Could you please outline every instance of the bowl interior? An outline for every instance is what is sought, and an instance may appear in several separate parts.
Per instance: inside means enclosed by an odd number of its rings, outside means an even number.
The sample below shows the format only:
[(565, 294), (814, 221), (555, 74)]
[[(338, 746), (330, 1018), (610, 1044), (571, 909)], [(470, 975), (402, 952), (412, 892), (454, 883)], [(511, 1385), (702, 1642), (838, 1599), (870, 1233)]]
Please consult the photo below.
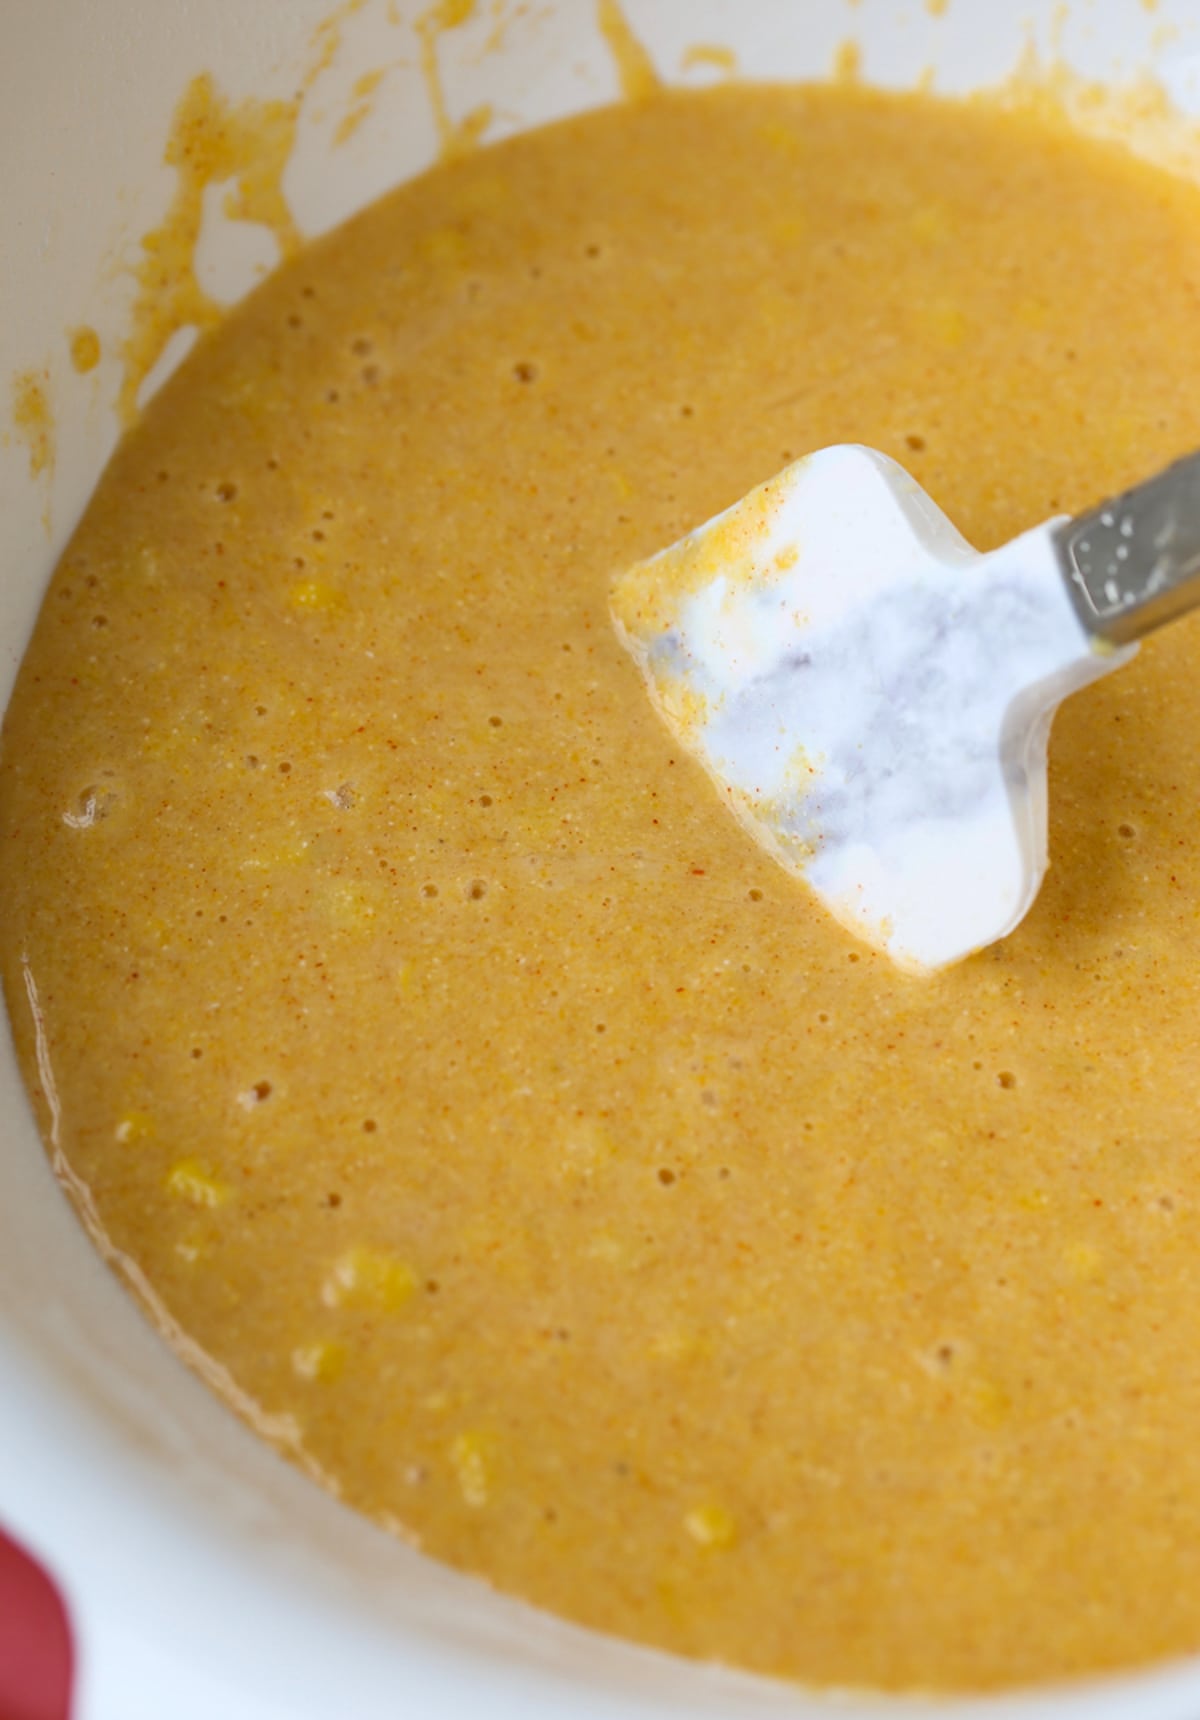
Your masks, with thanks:
[[(43, 1555), (67, 1591), (81, 1639), (81, 1715), (126, 1720), (173, 1715), (317, 1716), (394, 1714), (398, 1699), (428, 1713), (499, 1715), (824, 1714), (827, 1700), (619, 1645), (537, 1613), (430, 1562), (339, 1507), (249, 1434), (164, 1347), (96, 1254), (55, 1186), (5, 1033), (0, 1054), (0, 1519)], [(48, 7), (19, 0), (6, 19), (9, 51), (0, 62), (0, 155), (11, 164), (0, 232), (0, 351), (16, 398), (32, 377), (52, 416), (54, 459), (40, 467), (28, 435), (17, 429), (0, 444), (0, 699), (6, 699), (47, 578), (120, 431), (115, 408), (139, 236), (161, 219), (174, 187), (161, 155), (177, 96), (203, 70), (232, 98), (287, 97), (307, 85), (284, 187), (303, 232), (316, 235), (437, 156), (439, 133), (413, 5), (370, 0), (327, 17), (326, 0), (248, 8), (238, 0), (179, 10), (136, 0)], [(823, 77), (846, 39), (858, 42), (867, 80), (909, 88), (931, 67), (939, 90), (959, 91), (1002, 80), (1034, 45), (1046, 65), (1058, 56), (1084, 76), (1123, 80), (1153, 68), (1185, 107), (1199, 106), (1200, 0), (1098, 0), (1064, 9), (1056, 0), (1030, 0), (1020, 11), (985, 0), (877, 0), (861, 9), (841, 1), (625, 0), (624, 8), (562, 0), (540, 8), (488, 7), (432, 40), (438, 91), (453, 118), (487, 101), (498, 113), (489, 138), (615, 98), (622, 86), (614, 39), (624, 18), (668, 82), (702, 82), (713, 66), (682, 69), (693, 44), (732, 47), (745, 77)], [(990, 1713), (1187, 1716), (1200, 1711), (1200, 1665), (1088, 1689), (986, 1703)], [(273, 255), (270, 235), (223, 216), (214, 198), (197, 262), (218, 296), (235, 300)], [(336, 139), (362, 73), (388, 67), (365, 119), (343, 143)], [(98, 331), (103, 358), (86, 376), (71, 367), (68, 334), (84, 324)], [(177, 336), (150, 381), (153, 385), (188, 346)], [(978, 1711), (977, 1703), (938, 1703), (940, 1716)], [(895, 1703), (863, 1699), (861, 1713), (894, 1712)]]

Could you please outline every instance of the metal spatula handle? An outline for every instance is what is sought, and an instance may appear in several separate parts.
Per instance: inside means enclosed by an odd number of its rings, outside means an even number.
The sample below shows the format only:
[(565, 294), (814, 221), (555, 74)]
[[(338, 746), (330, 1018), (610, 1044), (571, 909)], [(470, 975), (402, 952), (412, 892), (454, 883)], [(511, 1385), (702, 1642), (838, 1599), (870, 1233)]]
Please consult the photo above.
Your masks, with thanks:
[(1200, 455), (1184, 457), (1153, 478), (1057, 528), (1051, 536), (1078, 616), (1090, 635), (1118, 646), (1133, 641), (1200, 604)]

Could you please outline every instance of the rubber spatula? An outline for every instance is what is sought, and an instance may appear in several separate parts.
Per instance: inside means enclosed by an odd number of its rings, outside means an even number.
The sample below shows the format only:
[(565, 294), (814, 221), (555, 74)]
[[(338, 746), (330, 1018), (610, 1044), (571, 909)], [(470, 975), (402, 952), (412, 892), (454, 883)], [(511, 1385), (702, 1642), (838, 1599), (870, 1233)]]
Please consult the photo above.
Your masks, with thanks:
[(654, 703), (682, 745), (703, 763), (731, 811), (847, 928), (905, 968), (924, 973), (954, 962), (1010, 933), (1033, 903), (1047, 866), (1047, 745), (1053, 712), (1065, 697), (1129, 661), (1141, 636), (1200, 602), (1200, 453), (1078, 518), (1052, 520), (986, 555), (975, 552), (913, 478), (888, 457), (865, 447), (837, 445), (800, 460), (698, 530), (615, 579), (611, 603), (619, 634), (641, 668)]

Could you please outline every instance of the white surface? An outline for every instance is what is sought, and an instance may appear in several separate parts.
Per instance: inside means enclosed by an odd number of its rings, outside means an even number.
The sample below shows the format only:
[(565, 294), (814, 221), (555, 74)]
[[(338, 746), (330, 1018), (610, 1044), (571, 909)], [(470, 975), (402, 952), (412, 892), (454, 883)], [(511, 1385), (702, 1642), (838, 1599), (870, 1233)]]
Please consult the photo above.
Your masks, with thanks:
[[(82, 1636), (81, 1720), (373, 1720), (384, 1715), (474, 1717), (828, 1714), (830, 1702), (650, 1656), (563, 1626), (438, 1568), (346, 1513), (263, 1448), (171, 1357), (91, 1249), (52, 1182), (6, 1042), (0, 1061), (0, 1517), (45, 1557), (68, 1592)], [(309, 37), (326, 0), (6, 0), (0, 75), (0, 159), (6, 165), (0, 231), (0, 373), (45, 369), (59, 429), (54, 479), (32, 479), (19, 439), (0, 446), (0, 697), (6, 696), (48, 573), (113, 443), (117, 370), (110, 356), (87, 378), (70, 371), (65, 331), (87, 320), (109, 347), (122, 329), (132, 290), (119, 265), (166, 206), (172, 184), (160, 157), (173, 102), (192, 73), (208, 68), (228, 95), (289, 93), (313, 58)], [(730, 43), (751, 76), (820, 75), (848, 33), (863, 40), (867, 76), (909, 84), (933, 60), (943, 87), (964, 87), (1005, 74), (1021, 56), (1028, 21), (1044, 45), (1056, 37), (1081, 70), (1108, 73), (1145, 64), (1164, 25), (1181, 29), (1162, 49), (1182, 69), (1200, 41), (1200, 0), (1165, 1), (1153, 15), (1136, 0), (1089, 0), (1058, 24), (1058, 0), (957, 0), (935, 21), (917, 0), (802, 0), (628, 0), (630, 14), (668, 77), (691, 41)], [(287, 188), (304, 229), (324, 227), (429, 159), (435, 134), (416, 63), (410, 0), (392, 25), (386, 0), (373, 0), (347, 21), (343, 49), (311, 89)], [(492, 9), (438, 49), (453, 114), (490, 98), (505, 130), (611, 97), (617, 78), (594, 25), (593, 0), (561, 0), (510, 14), (504, 52), (484, 54)], [(864, 1704), (864, 1713), (1191, 1720), (1200, 1712), (1200, 1666), (1000, 1704)], [(359, 73), (389, 64), (375, 114), (340, 150), (330, 144)]]
[[(1052, 522), (985, 556), (977, 555), (904, 468), (872, 449), (839, 445), (801, 459), (680, 542), (628, 571), (616, 587), (615, 616), (663, 719), (714, 778), (724, 804), (785, 868), (804, 878), (830, 914), (910, 971), (931, 973), (1007, 935), (1031, 907), (1048, 866), (1047, 742), (1053, 713), (1063, 698), (1128, 661), (1132, 651), (1098, 654), (1075, 615), (1051, 543)], [(656, 596), (665, 569), (684, 580), (682, 595), (664, 601)], [(638, 606), (644, 596), (652, 624), (638, 626)]]

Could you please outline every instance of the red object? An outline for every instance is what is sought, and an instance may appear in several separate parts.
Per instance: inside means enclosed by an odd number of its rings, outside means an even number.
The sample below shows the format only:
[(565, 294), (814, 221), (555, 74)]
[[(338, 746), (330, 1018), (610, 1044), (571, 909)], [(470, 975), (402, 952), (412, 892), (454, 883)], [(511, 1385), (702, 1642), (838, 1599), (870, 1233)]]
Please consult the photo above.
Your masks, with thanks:
[(0, 1531), (0, 1720), (70, 1720), (73, 1657), (70, 1627), (65, 1605), (47, 1573), (27, 1554)]

